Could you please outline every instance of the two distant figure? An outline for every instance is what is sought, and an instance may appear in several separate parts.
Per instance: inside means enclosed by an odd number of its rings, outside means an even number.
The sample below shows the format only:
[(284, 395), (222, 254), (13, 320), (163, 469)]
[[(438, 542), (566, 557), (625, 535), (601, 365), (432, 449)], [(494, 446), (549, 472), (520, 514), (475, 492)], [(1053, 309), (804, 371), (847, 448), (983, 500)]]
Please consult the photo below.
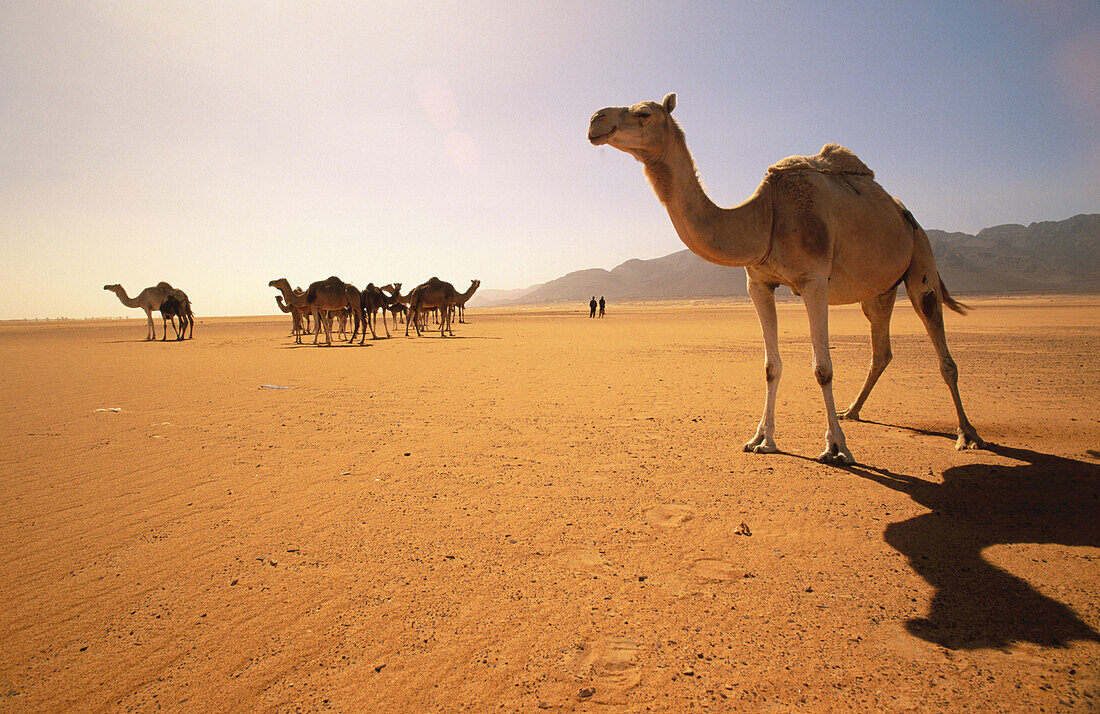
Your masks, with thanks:
[(590, 310), (590, 318), (597, 318), (597, 308), (598, 310), (598, 315), (600, 318), (604, 317), (606, 304), (603, 295), (597, 303), (595, 296), (592, 296), (589, 304)]

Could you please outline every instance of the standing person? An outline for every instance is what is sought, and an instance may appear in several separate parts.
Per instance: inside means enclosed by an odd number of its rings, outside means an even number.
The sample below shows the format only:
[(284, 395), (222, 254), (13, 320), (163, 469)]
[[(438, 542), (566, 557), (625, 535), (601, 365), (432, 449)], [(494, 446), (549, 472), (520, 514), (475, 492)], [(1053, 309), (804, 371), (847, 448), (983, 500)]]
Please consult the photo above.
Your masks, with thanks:
[(601, 319), (605, 314), (605, 300), (602, 295), (598, 303), (598, 315)]
[(596, 317), (597, 305), (597, 301), (593, 295), (589, 303), (590, 311), (590, 318)]

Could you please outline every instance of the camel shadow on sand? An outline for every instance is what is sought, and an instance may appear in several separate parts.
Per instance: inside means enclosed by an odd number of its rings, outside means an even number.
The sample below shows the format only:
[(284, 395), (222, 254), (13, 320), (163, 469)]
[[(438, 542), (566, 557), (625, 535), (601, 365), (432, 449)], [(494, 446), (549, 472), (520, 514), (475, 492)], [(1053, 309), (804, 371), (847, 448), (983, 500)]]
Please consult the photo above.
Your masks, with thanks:
[(886, 526), (884, 540), (907, 558), (913, 569), (935, 589), (928, 617), (909, 620), (907, 630), (917, 637), (951, 649), (1005, 648), (1013, 643), (1024, 642), (1059, 648), (1074, 640), (1100, 642), (1100, 635), (1065, 605), (1037, 591), (1031, 585), (983, 559), (982, 551), (989, 546), (1009, 544), (1047, 544), (1100, 547), (1100, 466), (1025, 449), (988, 444), (988, 451), (1020, 463), (1012, 466), (976, 464), (948, 468), (943, 475), (943, 483), (859, 464), (843, 469), (906, 495), (932, 512)]

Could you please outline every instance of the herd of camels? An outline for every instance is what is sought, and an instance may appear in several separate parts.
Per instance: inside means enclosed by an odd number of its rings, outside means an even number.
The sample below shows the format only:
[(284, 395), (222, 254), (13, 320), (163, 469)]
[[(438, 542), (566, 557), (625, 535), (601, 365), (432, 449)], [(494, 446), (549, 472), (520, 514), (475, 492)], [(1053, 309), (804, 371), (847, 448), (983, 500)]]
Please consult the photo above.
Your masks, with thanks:
[(302, 334), (310, 330), (308, 322), (312, 319), (315, 345), (323, 328), (326, 336), (326, 344), (331, 345), (332, 321), (339, 318), (339, 332), (344, 334), (347, 321), (351, 320), (354, 326), (349, 342), (361, 333), (360, 344), (364, 343), (367, 328), (377, 340), (377, 315), (382, 312), (382, 323), (386, 336), (390, 337), (386, 313), (392, 315), (396, 331), (399, 317), (405, 318), (407, 337), (410, 324), (415, 327), (417, 335), (421, 335), (423, 321), (429, 313), (437, 313), (441, 336), (453, 335), (452, 322), (456, 314), (460, 323), (464, 322), (465, 305), (480, 286), (480, 280), (474, 279), (465, 293), (459, 293), (451, 283), (432, 277), (405, 295), (400, 294), (402, 283), (392, 283), (378, 288), (371, 282), (362, 290), (333, 276), (325, 280), (312, 283), (307, 290), (292, 289), (286, 277), (269, 281), (269, 286), (281, 291), (275, 299), (280, 310), (292, 315), (292, 328), (296, 342), (300, 344)]
[[(702, 186), (682, 129), (672, 116), (677, 96), (670, 93), (662, 100), (601, 109), (590, 120), (587, 136), (591, 145), (608, 145), (636, 158), (685, 246), (708, 262), (746, 269), (748, 293), (759, 318), (764, 342), (766, 384), (764, 410), (754, 435), (742, 448), (753, 453), (775, 453), (775, 407), (782, 365), (779, 353), (775, 289), (784, 285), (802, 298), (809, 319), (814, 374), (822, 392), (826, 415), (825, 449), (818, 460), (843, 465), (855, 463), (839, 419), (859, 420), (861, 409), (891, 359), (889, 326), (898, 286), (904, 282), (910, 302), (923, 323), (937, 353), (941, 374), (950, 392), (958, 418), (956, 449), (984, 448), (984, 444), (965, 414), (958, 388), (958, 370), (946, 344), (943, 306), (965, 315), (966, 307), (951, 297), (938, 273), (929, 238), (910, 212), (874, 180), (874, 174), (854, 153), (836, 144), (828, 144), (815, 156), (791, 156), (770, 167), (753, 196), (731, 208), (721, 208), (711, 201)], [(334, 277), (295, 291), (284, 277), (268, 283), (280, 291), (279, 308), (292, 314), (297, 343), (312, 317), (315, 344), (322, 328), (330, 345), (333, 318), (342, 315), (354, 319), (353, 341), (361, 325), (376, 337), (376, 313), (381, 310), (387, 336), (386, 313), (407, 314), (406, 329), (413, 323), (419, 336), (423, 319), (429, 310), (438, 310), (441, 335), (452, 334), (451, 322), (480, 284), (476, 279), (464, 294), (434, 277), (402, 297), (399, 283), (360, 290)], [(858, 395), (848, 408), (838, 413), (834, 403), (828, 329), (828, 305), (859, 303), (870, 324), (872, 355), (869, 371)], [(130, 300), (119, 285), (106, 285), (126, 306), (144, 308), (148, 318), (148, 339), (155, 339), (152, 311), (179, 317), (184, 328), (194, 322), (186, 295), (163, 282)]]

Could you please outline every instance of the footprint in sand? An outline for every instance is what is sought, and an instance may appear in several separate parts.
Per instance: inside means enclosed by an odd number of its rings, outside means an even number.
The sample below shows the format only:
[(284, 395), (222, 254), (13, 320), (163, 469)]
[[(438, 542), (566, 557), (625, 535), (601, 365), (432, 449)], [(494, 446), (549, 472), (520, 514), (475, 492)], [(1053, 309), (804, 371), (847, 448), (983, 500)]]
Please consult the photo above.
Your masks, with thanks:
[(565, 666), (573, 676), (579, 679), (585, 679), (591, 681), (595, 701), (607, 703), (616, 701), (618, 696), (639, 685), (641, 678), (641, 670), (637, 662), (638, 655), (641, 650), (641, 641), (630, 638), (597, 636), (578, 646), (578, 650), (571, 657)]
[(701, 583), (729, 582), (734, 580), (738, 577), (733, 564), (719, 559), (703, 558), (694, 561), (690, 568), (693, 579)]
[(593, 575), (608, 575), (613, 572), (611, 567), (600, 553), (590, 548), (577, 547), (564, 550), (557, 555), (558, 559), (568, 568)]
[(694, 511), (687, 506), (675, 504), (663, 504), (647, 509), (645, 513), (647, 522), (654, 526), (668, 528), (679, 526), (694, 518)]

